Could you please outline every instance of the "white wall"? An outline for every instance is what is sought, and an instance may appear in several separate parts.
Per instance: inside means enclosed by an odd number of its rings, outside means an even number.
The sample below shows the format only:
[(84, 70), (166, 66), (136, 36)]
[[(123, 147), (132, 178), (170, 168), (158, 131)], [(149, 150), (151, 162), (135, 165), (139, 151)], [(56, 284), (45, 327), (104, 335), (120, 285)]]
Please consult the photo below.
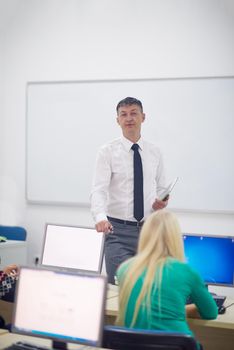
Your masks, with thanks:
[[(2, 159), (3, 147), (2, 141), (3, 135), (3, 131), (2, 127), (4, 118), (3, 115), (3, 86), (4, 88), (3, 79), (3, 50), (2, 46), (3, 40), (1, 40), (1, 32), (0, 35), (0, 75), (2, 82), (1, 80), (0, 87), (0, 163)], [(0, 198), (1, 196), (1, 191), (0, 193)]]
[[(102, 79), (168, 77), (225, 76), (234, 75), (234, 4), (231, 0), (70, 0), (16, 0), (14, 15), (5, 27), (0, 44), (4, 52), (5, 60), (0, 62), (0, 72), (5, 71), (5, 81), (0, 80), (0, 100), (4, 86), (5, 113), (0, 119), (1, 129), (5, 136), (0, 142), (2, 148), (0, 174), (0, 224), (17, 224), (25, 226), (28, 232), (29, 252), (28, 262), (32, 263), (34, 256), (40, 253), (45, 221), (63, 223), (89, 225), (93, 224), (89, 211), (83, 208), (30, 205), (25, 202), (25, 88), (27, 81), (76, 80), (85, 79)], [(234, 216), (221, 214), (178, 212), (183, 231), (234, 235)], [(101, 118), (101, 112), (97, 111), (93, 118)]]
[[(0, 165), (1, 163), (0, 170), (0, 198), (3, 198), (3, 190), (2, 179), (3, 181), (2, 173), (2, 169), (4, 153), (4, 126), (5, 122), (4, 103), (4, 88), (5, 86), (4, 81), (5, 83), (4, 74), (4, 55), (3, 44), (2, 35), (0, 31)], [(0, 200), (1, 203), (0, 208), (0, 218), (2, 215), (2, 201)]]

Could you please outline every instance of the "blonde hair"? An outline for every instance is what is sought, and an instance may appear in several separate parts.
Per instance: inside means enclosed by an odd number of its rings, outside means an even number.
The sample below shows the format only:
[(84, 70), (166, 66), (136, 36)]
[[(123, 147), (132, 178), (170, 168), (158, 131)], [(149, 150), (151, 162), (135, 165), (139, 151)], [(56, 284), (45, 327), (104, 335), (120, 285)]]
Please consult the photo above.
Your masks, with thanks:
[(159, 295), (159, 305), (160, 303), (160, 291), (163, 267), (168, 257), (174, 258), (180, 261), (184, 261), (184, 254), (183, 241), (180, 227), (176, 216), (172, 213), (164, 209), (155, 212), (148, 217), (142, 228), (139, 239), (137, 255), (130, 261), (127, 272), (127, 278), (120, 282), (119, 305), (119, 315), (117, 321), (117, 325), (124, 325), (126, 309), (132, 290), (136, 282), (143, 272), (145, 272), (144, 280), (141, 290), (137, 299), (133, 316), (131, 327), (135, 324), (141, 303), (146, 300), (147, 309), (150, 313), (150, 297), (153, 284), (156, 278), (156, 285)]

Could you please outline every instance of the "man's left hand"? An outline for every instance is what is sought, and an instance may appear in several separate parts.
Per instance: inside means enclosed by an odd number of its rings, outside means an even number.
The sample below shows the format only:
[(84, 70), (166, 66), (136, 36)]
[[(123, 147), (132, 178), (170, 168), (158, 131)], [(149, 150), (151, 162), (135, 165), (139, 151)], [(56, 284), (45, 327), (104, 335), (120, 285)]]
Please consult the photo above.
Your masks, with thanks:
[(162, 209), (166, 207), (168, 203), (168, 199), (163, 201), (163, 200), (156, 199), (153, 204), (152, 207), (155, 211), (156, 210)]

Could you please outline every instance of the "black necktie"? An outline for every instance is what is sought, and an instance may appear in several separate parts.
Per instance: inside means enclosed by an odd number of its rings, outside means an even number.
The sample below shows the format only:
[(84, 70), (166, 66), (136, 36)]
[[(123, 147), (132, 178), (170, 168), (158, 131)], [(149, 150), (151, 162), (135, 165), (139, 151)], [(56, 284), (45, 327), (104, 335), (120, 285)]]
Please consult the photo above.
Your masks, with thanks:
[(133, 144), (131, 148), (133, 149), (134, 153), (134, 216), (137, 221), (141, 221), (144, 216), (144, 212), (143, 193), (143, 177), (142, 164), (141, 157), (138, 150), (139, 146), (138, 144)]

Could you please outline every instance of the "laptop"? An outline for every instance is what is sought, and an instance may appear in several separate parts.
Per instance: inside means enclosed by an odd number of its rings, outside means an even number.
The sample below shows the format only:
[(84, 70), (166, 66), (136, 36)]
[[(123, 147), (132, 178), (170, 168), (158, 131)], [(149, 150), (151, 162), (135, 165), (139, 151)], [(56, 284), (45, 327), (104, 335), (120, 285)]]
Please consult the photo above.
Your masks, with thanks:
[[(60, 271), (52, 269), (29, 267), (21, 267), (17, 286), (12, 328), (12, 333), (48, 338), (53, 341), (53, 348), (66, 348), (66, 342), (76, 343), (91, 346), (100, 346), (102, 338), (107, 281), (105, 276), (96, 274), (88, 274), (71, 271)], [(19, 348), (22, 349), (28, 348), (25, 344), (20, 341)]]
[(95, 273), (101, 273), (104, 253), (104, 233), (98, 233), (94, 228), (77, 226), (73, 226), (53, 224), (46, 224), (45, 226), (45, 232), (42, 253), (40, 262), (43, 266), (64, 268), (67, 269), (73, 269), (81, 271), (89, 271)]

